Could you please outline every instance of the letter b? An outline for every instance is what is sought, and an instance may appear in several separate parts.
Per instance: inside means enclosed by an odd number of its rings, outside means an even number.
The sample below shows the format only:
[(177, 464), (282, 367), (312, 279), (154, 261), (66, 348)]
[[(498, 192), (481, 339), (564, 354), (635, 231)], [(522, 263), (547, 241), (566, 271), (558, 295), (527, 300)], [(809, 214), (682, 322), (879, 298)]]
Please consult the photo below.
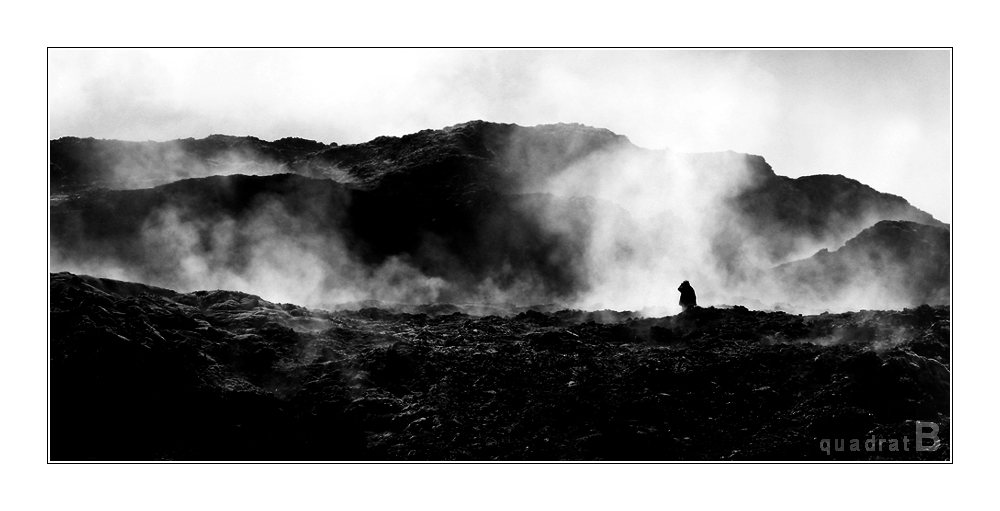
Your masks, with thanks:
[[(941, 443), (938, 437), (939, 426), (933, 422), (926, 422), (916, 421), (916, 451), (935, 451), (940, 448)], [(923, 442), (924, 439), (931, 439), (933, 443), (931, 446), (925, 446)], [(924, 429), (925, 427), (930, 429), (930, 433), (924, 433)]]

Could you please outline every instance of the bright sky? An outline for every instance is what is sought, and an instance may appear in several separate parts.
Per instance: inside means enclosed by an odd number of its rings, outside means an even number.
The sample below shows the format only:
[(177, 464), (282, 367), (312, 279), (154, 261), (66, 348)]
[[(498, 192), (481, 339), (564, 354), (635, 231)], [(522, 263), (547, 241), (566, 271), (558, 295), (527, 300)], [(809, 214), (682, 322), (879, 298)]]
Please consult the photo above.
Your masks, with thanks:
[(367, 141), (379, 135), (398, 135), (479, 119), (525, 125), (572, 122), (607, 128), (646, 148), (685, 151), (732, 150), (762, 155), (780, 175), (843, 174), (888, 193), (898, 194), (942, 221), (951, 222), (952, 197), (951, 138), (951, 52), (947, 50), (544, 50), (454, 50), (382, 49), (212, 50), (176, 49), (168, 50), (48, 50), (50, 138), (72, 136), (156, 141), (221, 134), (250, 135), (271, 141), (288, 135), (341, 144)]

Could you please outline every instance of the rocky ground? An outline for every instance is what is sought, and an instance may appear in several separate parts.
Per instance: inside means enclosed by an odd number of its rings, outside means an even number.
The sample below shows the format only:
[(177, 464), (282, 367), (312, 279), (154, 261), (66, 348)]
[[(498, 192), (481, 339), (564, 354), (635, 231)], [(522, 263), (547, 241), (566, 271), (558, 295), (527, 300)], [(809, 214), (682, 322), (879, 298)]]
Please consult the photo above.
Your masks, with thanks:
[[(472, 308), (444, 305), (405, 308), (386, 306), (330, 312), (272, 303), (252, 295), (226, 291), (183, 293), (137, 284), (59, 273), (50, 277), (50, 457), (53, 461), (76, 460), (651, 460), (950, 460), (950, 310), (948, 306), (804, 316), (733, 308), (700, 308), (671, 317), (643, 318), (631, 312), (542, 311), (495, 307), (492, 315), (470, 315)], [(916, 421), (937, 423), (942, 447), (934, 451), (916, 451)], [(898, 439), (899, 451), (864, 449), (870, 439)], [(824, 440), (845, 440), (845, 451), (820, 449)], [(851, 439), (859, 439), (860, 451), (850, 451)]]

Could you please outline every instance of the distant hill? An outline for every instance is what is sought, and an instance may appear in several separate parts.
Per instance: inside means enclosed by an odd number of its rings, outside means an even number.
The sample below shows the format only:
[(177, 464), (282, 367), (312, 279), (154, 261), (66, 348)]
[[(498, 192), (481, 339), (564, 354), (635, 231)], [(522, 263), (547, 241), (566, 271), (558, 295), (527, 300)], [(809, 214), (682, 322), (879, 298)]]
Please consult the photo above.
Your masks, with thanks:
[(622, 277), (601, 272), (635, 266), (635, 273), (668, 271), (674, 258), (710, 276), (714, 286), (728, 291), (753, 285), (759, 272), (824, 248), (833, 249), (882, 220), (907, 221), (944, 229), (946, 225), (901, 199), (842, 176), (810, 176), (793, 179), (777, 175), (763, 157), (732, 152), (687, 154), (640, 148), (614, 132), (572, 123), (531, 127), (475, 121), (444, 128), (343, 146), (293, 138), (270, 142), (251, 137), (214, 136), (165, 142), (128, 142), (67, 137), (50, 142), (51, 241), (56, 267), (92, 274), (94, 268), (115, 267), (115, 276), (176, 288), (266, 281), (279, 288), (289, 281), (312, 282), (316, 293), (349, 288), (356, 290), (344, 299), (421, 300), (497, 299), (530, 302), (571, 301)]
[(906, 221), (881, 221), (850, 240), (842, 247), (834, 251), (822, 250), (810, 258), (778, 266), (773, 273), (791, 300), (827, 303), (841, 303), (852, 300), (869, 308), (878, 308), (880, 303), (913, 305), (928, 304), (950, 304), (950, 233), (948, 229)]
[(127, 189), (149, 187), (168, 183), (178, 179), (235, 173), (250, 174), (269, 174), (288, 171), (308, 155), (327, 147), (323, 143), (297, 138), (284, 138), (270, 143), (253, 137), (239, 137), (223, 135), (212, 135), (203, 139), (188, 138), (166, 142), (136, 142), (88, 138), (64, 137), (50, 142), (50, 186), (53, 193), (72, 193), (94, 188)]

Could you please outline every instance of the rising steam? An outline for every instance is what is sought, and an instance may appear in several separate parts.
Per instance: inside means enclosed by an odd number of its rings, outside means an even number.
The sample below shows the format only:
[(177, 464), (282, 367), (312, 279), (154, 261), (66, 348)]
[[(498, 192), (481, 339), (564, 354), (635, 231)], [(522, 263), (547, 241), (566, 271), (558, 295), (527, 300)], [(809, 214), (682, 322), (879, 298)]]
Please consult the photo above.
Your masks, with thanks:
[[(884, 281), (865, 274), (822, 280), (828, 268), (818, 268), (807, 293), (798, 272), (772, 270), (778, 265), (811, 256), (821, 249), (837, 249), (846, 239), (883, 218), (874, 214), (834, 220), (841, 230), (809, 236), (760, 223), (737, 206), (737, 198), (776, 177), (762, 158), (732, 152), (691, 154), (641, 149), (605, 130), (562, 125), (542, 129), (558, 133), (559, 143), (541, 142), (516, 130), (506, 140), (492, 141), (508, 184), (504, 190), (521, 222), (507, 236), (529, 249), (541, 245), (531, 266), (490, 248), (504, 218), (488, 218), (472, 229), (481, 239), (464, 240), (475, 248), (459, 250), (430, 231), (413, 232), (420, 240), (417, 250), (373, 258), (324, 208), (340, 208), (332, 216), (344, 216), (349, 198), (336, 190), (290, 199), (264, 194), (243, 212), (199, 211), (197, 204), (168, 203), (144, 217), (125, 249), (111, 250), (79, 233), (73, 243), (54, 238), (51, 249), (53, 269), (148, 283), (177, 290), (230, 289), (257, 294), (271, 301), (319, 307), (369, 300), (396, 303), (464, 302), (520, 304), (556, 303), (582, 309), (646, 310), (655, 314), (678, 313), (676, 285), (687, 279), (697, 289), (700, 305), (742, 304), (757, 308), (818, 309), (892, 308), (909, 304), (914, 290), (884, 285)], [(122, 189), (169, 182), (185, 177), (238, 174), (269, 175), (290, 172), (287, 164), (236, 143), (247, 139), (220, 137), (209, 141), (221, 147), (208, 156), (189, 153), (185, 142), (134, 144), (109, 157), (110, 180)], [(486, 274), (471, 271), (470, 257), (496, 261)]]

